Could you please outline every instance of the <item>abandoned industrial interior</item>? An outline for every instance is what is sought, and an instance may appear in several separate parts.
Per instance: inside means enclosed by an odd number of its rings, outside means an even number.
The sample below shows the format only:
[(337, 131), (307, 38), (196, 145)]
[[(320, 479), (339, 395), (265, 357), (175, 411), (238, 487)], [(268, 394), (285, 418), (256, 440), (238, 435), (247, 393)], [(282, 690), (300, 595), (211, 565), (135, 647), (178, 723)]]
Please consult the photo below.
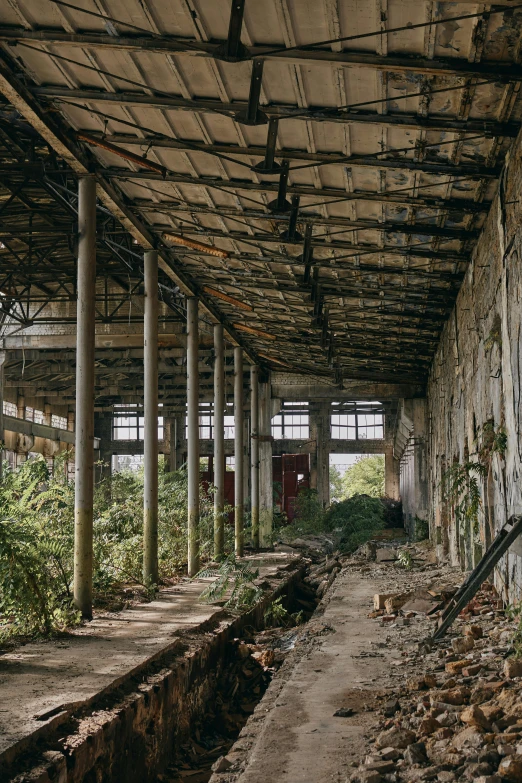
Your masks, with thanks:
[(522, 448), (522, 1), (439, 0), (0, 0), (0, 783), (458, 783), (522, 782)]

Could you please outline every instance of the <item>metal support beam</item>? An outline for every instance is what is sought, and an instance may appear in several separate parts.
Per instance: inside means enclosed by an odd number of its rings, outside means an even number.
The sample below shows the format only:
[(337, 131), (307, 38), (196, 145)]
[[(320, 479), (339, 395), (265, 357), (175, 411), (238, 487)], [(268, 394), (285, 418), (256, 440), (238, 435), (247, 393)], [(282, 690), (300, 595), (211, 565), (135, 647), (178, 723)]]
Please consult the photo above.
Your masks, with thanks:
[(143, 581), (147, 585), (158, 585), (158, 254), (156, 250), (150, 250), (144, 254), (144, 279), (145, 287), (144, 310), (144, 518)]
[(93, 513), (94, 463), (95, 321), (96, 265), (96, 182), (93, 176), (86, 176), (79, 179), (78, 225), (77, 333), (76, 392), (75, 483), (74, 583), (74, 600), (83, 617), (92, 618)]
[[(464, 58), (449, 57), (433, 59), (411, 54), (377, 55), (372, 53), (342, 50), (338, 52), (328, 48), (290, 48), (287, 52), (283, 49), (275, 53), (272, 44), (249, 46), (249, 57), (260, 57), (288, 64), (307, 62), (322, 65), (333, 62), (343, 67), (357, 67), (387, 72), (477, 76), (510, 81), (522, 81), (522, 69), (520, 65), (505, 61), (471, 62)], [(10, 28), (4, 25), (0, 34), (0, 40), (8, 42), (28, 40), (52, 44), (67, 44), (73, 47), (102, 48), (124, 51), (153, 52), (204, 58), (222, 57), (220, 50), (223, 44), (208, 41), (199, 43), (196, 50), (193, 38), (181, 39), (175, 36), (127, 35), (115, 36), (108, 33), (91, 32), (87, 33), (67, 32), (54, 28), (47, 28), (35, 30), (23, 30), (18, 27)]]
[(257, 365), (252, 365), (250, 371), (251, 403), (251, 424), (250, 429), (251, 451), (251, 514), (252, 536), (252, 545), (255, 549), (259, 549), (260, 539), (260, 495), (259, 472), (260, 468), (259, 455), (259, 369)]
[(259, 59), (252, 62), (252, 67), (249, 97), (247, 107), (245, 111), (241, 111), (236, 114), (236, 119), (239, 123), (249, 125), (262, 125), (267, 124), (268, 120), (267, 115), (259, 109), (259, 102), (261, 90), (264, 61)]
[(225, 393), (224, 342), (222, 324), (214, 324), (214, 347), (215, 351), (214, 374), (214, 408), (213, 412), (214, 442), (214, 484), (215, 488), (214, 503), (214, 556), (217, 561), (224, 556), (224, 494), (225, 472), (224, 427)]
[(235, 431), (234, 448), (235, 496), (235, 552), (238, 557), (243, 556), (244, 550), (244, 421), (243, 398), (243, 350), (239, 347), (234, 347), (234, 423)]
[(275, 212), (283, 213), (291, 210), (291, 205), (286, 198), (287, 188), (288, 188), (289, 166), (289, 160), (284, 160), (281, 165), (281, 169), (279, 179), (277, 197), (276, 199), (268, 203), (268, 209)]
[(199, 470), (199, 380), (198, 357), (199, 332), (198, 323), (198, 297), (188, 297), (187, 302), (187, 459), (188, 481), (188, 576), (195, 576), (199, 570), (199, 485), (200, 481)]
[[(279, 164), (274, 161), (277, 141), (279, 118), (275, 117), (271, 117), (269, 120), (269, 124), (267, 136), (267, 141), (263, 161), (257, 164), (253, 167), (254, 171), (264, 174), (275, 174), (280, 172), (281, 168)], [(237, 147), (237, 149), (247, 149), (245, 146), (245, 148)]]

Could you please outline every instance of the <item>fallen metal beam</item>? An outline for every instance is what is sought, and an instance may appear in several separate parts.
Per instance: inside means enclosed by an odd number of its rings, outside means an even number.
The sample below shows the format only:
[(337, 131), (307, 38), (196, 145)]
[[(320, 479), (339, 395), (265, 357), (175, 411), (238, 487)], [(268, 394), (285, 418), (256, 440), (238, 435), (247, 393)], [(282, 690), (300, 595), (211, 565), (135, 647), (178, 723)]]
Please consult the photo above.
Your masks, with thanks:
[(522, 516), (512, 515), (504, 524), (480, 561), (463, 583), (441, 614), (435, 631), (432, 637), (433, 642), (442, 637), (446, 631), (477, 592), (482, 584), (492, 572), (495, 566), (522, 532)]

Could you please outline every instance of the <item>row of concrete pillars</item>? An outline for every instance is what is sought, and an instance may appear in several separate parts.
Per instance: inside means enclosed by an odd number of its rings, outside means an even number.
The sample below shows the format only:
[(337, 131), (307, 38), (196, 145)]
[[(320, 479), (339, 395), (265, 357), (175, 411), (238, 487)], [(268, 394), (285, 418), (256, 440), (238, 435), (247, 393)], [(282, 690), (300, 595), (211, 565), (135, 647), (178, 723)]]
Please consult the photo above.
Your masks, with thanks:
[[(92, 616), (94, 453), (96, 242), (96, 184), (94, 178), (87, 176), (79, 180), (79, 219), (76, 385), (75, 498), (74, 600), (84, 617)], [(144, 253), (144, 525), (143, 576), (145, 584), (158, 584), (158, 253), (154, 249)], [(200, 481), (199, 446), (199, 334), (198, 299), (190, 296), (187, 300), (187, 457), (188, 501), (188, 574), (193, 577), (199, 570), (199, 503)], [(215, 363), (214, 378), (214, 454), (216, 492), (214, 500), (214, 555), (218, 559), (224, 555), (225, 505), (224, 490), (225, 470), (224, 416), (225, 408), (225, 375), (223, 326), (217, 323), (214, 327)], [(243, 556), (245, 511), (244, 482), (245, 473), (243, 374), (243, 352), (241, 347), (234, 347), (235, 503), (235, 554)], [(254, 365), (251, 369), (251, 437), (250, 460), (252, 545), (257, 548), (260, 542), (259, 369)], [(264, 531), (263, 539), (270, 535), (270, 531)]]

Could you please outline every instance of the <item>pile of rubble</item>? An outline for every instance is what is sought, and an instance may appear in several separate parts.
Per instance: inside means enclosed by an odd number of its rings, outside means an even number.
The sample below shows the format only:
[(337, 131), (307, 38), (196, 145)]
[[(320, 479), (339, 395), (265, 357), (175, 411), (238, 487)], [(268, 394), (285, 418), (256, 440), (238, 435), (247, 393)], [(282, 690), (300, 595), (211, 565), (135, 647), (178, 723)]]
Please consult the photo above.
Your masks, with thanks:
[[(381, 716), (366, 757), (350, 777), (352, 783), (393, 783), (436, 780), (442, 783), (477, 780), (481, 783), (522, 782), (522, 659), (518, 659), (512, 643), (514, 630), (492, 585), (486, 583), (462, 613), (448, 635), (436, 643), (422, 642), (417, 656), (423, 661), (424, 673), (411, 678), (404, 687), (388, 694), (381, 710)], [(374, 610), (381, 622), (387, 618), (396, 620), (407, 605), (402, 599), (402, 609), (392, 613), (394, 596), (378, 597), (376, 603), (383, 597), (383, 606)], [(431, 596), (436, 601), (440, 596)]]

